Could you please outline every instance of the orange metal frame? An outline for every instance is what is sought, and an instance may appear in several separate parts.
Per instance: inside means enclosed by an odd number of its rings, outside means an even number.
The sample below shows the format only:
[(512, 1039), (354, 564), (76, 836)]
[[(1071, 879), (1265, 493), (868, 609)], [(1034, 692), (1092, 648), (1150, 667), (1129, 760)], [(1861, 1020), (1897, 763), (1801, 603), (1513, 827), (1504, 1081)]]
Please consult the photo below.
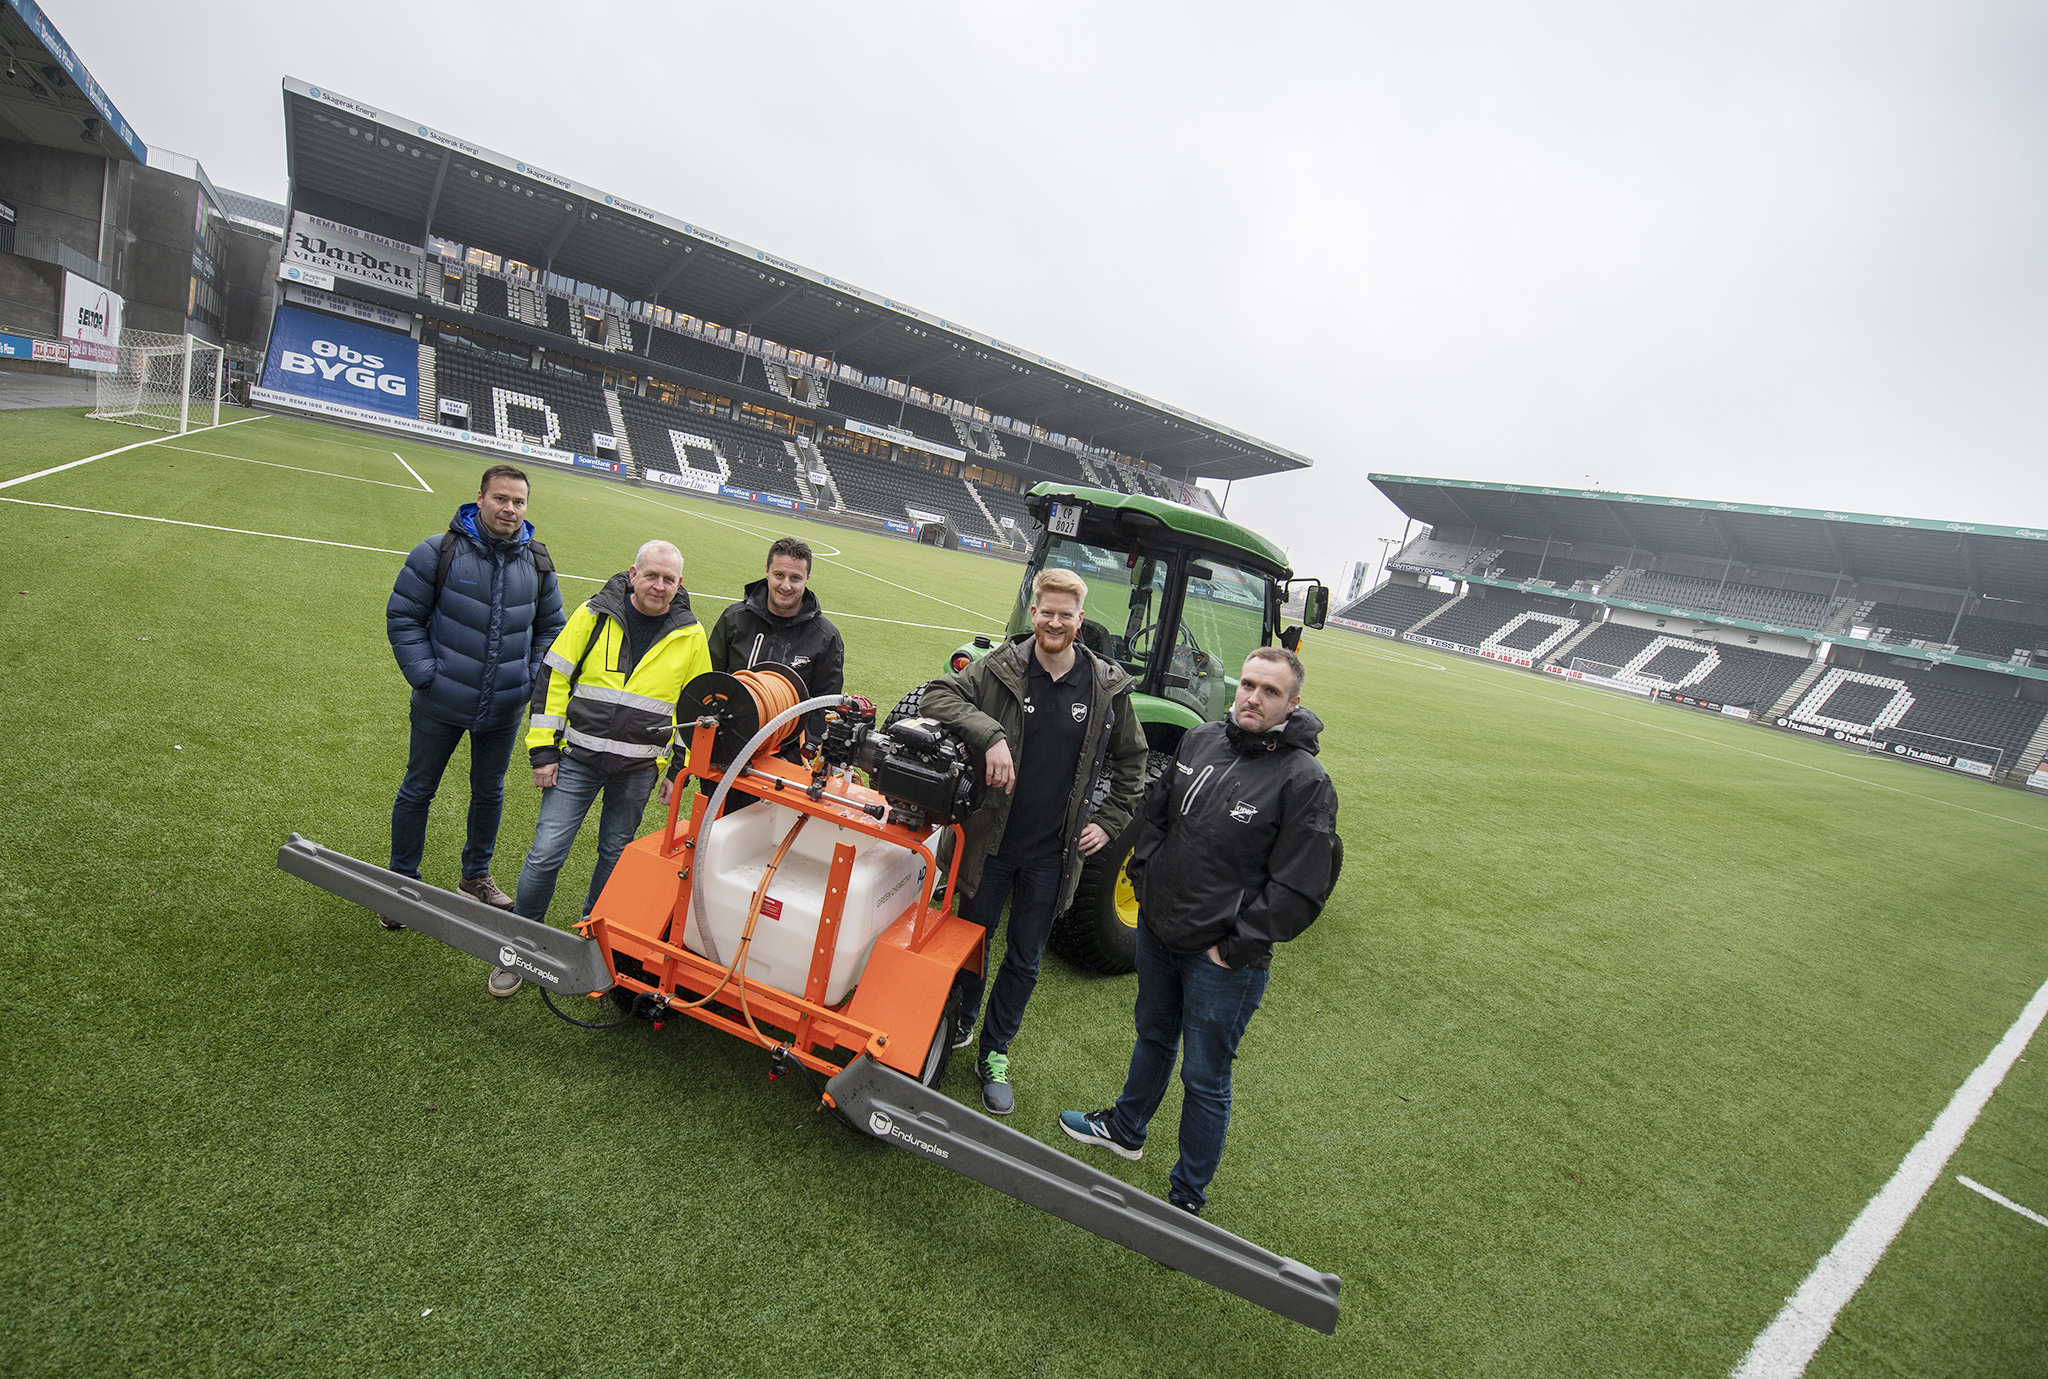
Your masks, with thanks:
[[(690, 921), (695, 853), (710, 796), (725, 773), (709, 766), (717, 721), (703, 718), (695, 724), (686, 769), (699, 783), (687, 822), (680, 817), (681, 781), (673, 792), (665, 826), (627, 846), (590, 916), (576, 927), (598, 941), (619, 986), (740, 1038), (764, 1042), (754, 1026), (768, 1026), (807, 1068), (830, 1075), (859, 1052), (915, 1078), (921, 1073), (957, 974), (982, 969), (984, 930), (929, 902), (930, 884), (940, 866), (921, 834), (832, 799), (810, 799), (811, 771), (766, 754), (747, 765), (760, 775), (737, 774), (729, 793), (746, 793), (847, 829), (914, 850), (927, 862), (927, 888), (879, 938), (852, 994), (836, 1008), (823, 1003), (855, 852), (845, 843), (835, 847), (824, 908), (803, 997), (783, 992), (689, 950), (680, 939)], [(833, 778), (827, 787), (834, 796), (887, 807), (882, 795), (849, 779)], [(952, 896), (965, 836), (955, 824), (945, 895)], [(722, 986), (714, 1002), (685, 1007)]]

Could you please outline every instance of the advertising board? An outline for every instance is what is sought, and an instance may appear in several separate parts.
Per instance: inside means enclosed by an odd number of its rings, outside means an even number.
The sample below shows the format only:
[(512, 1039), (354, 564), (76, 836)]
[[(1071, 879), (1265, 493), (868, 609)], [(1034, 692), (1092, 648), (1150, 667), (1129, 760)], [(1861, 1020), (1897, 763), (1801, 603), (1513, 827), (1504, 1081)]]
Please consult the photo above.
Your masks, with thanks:
[(1403, 634), (1403, 639), (1420, 644), (1478, 657), (1481, 653), (1477, 647), (1445, 640), (1437, 639), (1421, 634), (1411, 632)]
[(1399, 638), (1399, 630), (1381, 625), (1330, 615), (1326, 620), (1328, 624), (1342, 627), (1353, 630), (1366, 632), (1389, 638)]
[(720, 492), (721, 486), (716, 475), (698, 470), (692, 470), (681, 473), (659, 470), (645, 470), (642, 477), (668, 487), (715, 495)]
[(895, 519), (883, 518), (882, 523), (885, 530), (901, 534), (914, 534), (915, 528), (909, 523)]
[(1569, 669), (1551, 664), (1542, 668), (1544, 672), (1570, 681), (1592, 685), (1601, 688), (1646, 698), (1654, 697), (1653, 692), (1647, 687), (1592, 673)]
[(396, 416), (417, 417), (418, 344), (410, 338), (347, 319), (325, 315), (286, 304), (278, 309), (264, 372), (265, 389)]
[(443, 442), (451, 440), (484, 448), (503, 454), (569, 466), (574, 464), (574, 454), (524, 442), (502, 440), (494, 435), (464, 430), (452, 432), (445, 426), (419, 421), (415, 416), (386, 413), (360, 407), (258, 386), (251, 391), (251, 401), (265, 406), (286, 408), (428, 437)]
[(76, 274), (66, 271), (59, 332), (69, 349), (69, 364), (72, 369), (95, 372), (114, 372), (117, 366), (117, 346), (121, 335), (124, 301), (122, 297)]
[(577, 467), (617, 475), (623, 473), (624, 467), (621, 462), (605, 460), (587, 455), (577, 453), (572, 455), (572, 463)]
[(292, 225), (285, 241), (280, 271), (296, 266), (341, 279), (348, 279), (408, 297), (419, 295), (424, 259), (422, 248), (301, 212), (294, 212)]
[(285, 284), (285, 296), (287, 301), (324, 311), (366, 321), (388, 329), (410, 333), (415, 321), (414, 315), (323, 291), (317, 286), (306, 286), (297, 281), (288, 280)]

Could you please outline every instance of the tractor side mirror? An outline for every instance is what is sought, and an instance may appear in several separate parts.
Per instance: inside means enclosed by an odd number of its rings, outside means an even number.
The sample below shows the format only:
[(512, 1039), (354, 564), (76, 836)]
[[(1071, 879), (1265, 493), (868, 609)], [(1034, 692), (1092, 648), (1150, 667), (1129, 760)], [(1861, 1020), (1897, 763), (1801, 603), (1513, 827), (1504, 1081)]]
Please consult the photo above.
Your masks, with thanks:
[(1304, 600), (1303, 621), (1307, 628), (1319, 630), (1325, 627), (1329, 605), (1329, 588), (1318, 582), (1312, 584), (1305, 592)]

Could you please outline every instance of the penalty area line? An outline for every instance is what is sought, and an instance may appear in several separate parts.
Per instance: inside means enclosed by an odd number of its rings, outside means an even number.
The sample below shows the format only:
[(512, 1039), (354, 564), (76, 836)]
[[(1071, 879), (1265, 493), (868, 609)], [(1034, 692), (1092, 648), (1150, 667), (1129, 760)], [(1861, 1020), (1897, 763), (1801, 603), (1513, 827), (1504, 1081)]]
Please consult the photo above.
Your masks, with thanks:
[(1834, 1247), (1818, 1263), (1732, 1373), (1734, 1379), (1797, 1379), (1827, 1338), (1840, 1312), (1860, 1289), (1959, 1146), (1993, 1094), (2048, 1015), (2048, 982), (2044, 982), (1982, 1064), (1966, 1079), (1920, 1141), (1909, 1151), (1888, 1183), (1872, 1198)]
[(421, 489), (429, 493), (434, 492), (426, 482), (397, 451), (390, 452), (415, 480)]
[(2044, 1226), (2048, 1226), (2048, 1217), (2043, 1216), (1964, 1175), (1957, 1175), (1957, 1182), (1993, 1202), (2005, 1207), (2027, 1219)]
[(181, 434), (170, 433), (55, 466), (0, 482), (0, 489), (8, 488), (140, 448), (175, 439), (181, 439), (208, 431), (265, 419), (262, 414), (220, 423), (216, 426), (198, 428)]

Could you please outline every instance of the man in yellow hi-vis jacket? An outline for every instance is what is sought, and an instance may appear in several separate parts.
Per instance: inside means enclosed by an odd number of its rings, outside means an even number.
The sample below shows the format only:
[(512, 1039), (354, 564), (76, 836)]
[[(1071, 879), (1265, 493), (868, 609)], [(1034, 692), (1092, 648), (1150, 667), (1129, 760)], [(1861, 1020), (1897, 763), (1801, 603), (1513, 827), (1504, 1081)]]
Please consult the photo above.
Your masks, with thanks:
[[(613, 577), (573, 615), (546, 655), (534, 686), (527, 741), (536, 784), (543, 792), (535, 839), (519, 876), (514, 912), (544, 921), (560, 872), (589, 809), (602, 793), (598, 859), (582, 911), (590, 912), (621, 853), (637, 833), (648, 800), (659, 779), (661, 803), (667, 805), (673, 780), (667, 769), (678, 700), (684, 685), (711, 668), (706, 632), (693, 614), (680, 580), (682, 556), (674, 545), (657, 539), (642, 546), (631, 569)], [(516, 972), (499, 967), (489, 980), (492, 995), (510, 996), (522, 985)]]

